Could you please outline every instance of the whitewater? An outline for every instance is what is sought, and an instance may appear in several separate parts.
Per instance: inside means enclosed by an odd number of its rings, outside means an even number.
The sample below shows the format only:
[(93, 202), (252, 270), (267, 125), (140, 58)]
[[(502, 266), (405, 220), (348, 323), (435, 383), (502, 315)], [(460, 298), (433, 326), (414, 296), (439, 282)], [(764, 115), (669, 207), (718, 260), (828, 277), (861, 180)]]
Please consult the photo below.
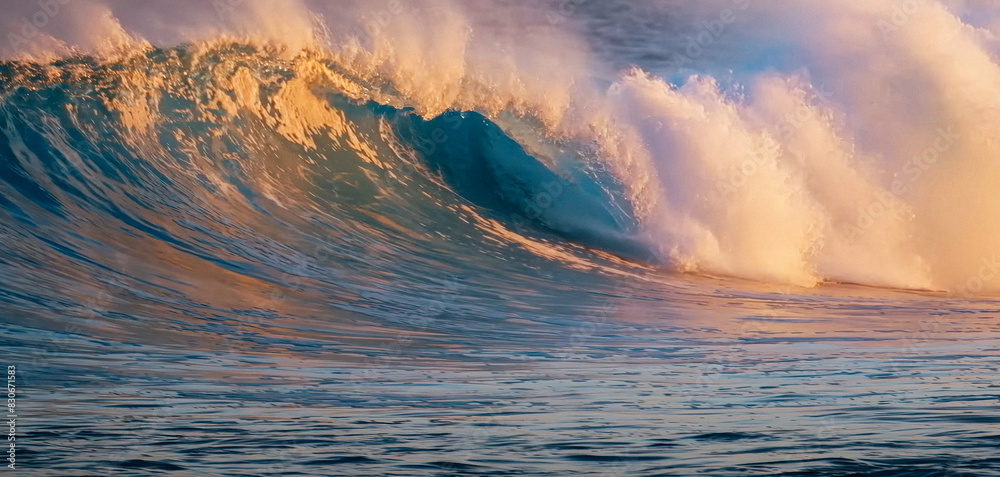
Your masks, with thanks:
[(4, 363), (19, 370), (17, 471), (29, 475), (151, 474), (255, 475), (996, 475), (1000, 256), (1000, 7), (977, 0), (849, 0), (449, 1), (203, 1), (44, 0), (3, 3), (0, 24), (0, 300)]

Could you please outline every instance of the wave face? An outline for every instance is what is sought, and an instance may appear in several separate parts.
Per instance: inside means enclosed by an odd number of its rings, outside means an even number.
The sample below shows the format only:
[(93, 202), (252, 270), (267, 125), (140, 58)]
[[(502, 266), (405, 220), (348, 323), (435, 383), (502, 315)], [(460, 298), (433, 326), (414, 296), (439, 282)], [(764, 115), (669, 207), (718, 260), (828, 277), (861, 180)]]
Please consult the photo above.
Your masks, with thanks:
[[(530, 153), (495, 122), (476, 112), (447, 112), (427, 120), (412, 110), (364, 100), (366, 88), (332, 62), (306, 53), (287, 60), (270, 48), (233, 41), (150, 50), (107, 63), (80, 56), (49, 64), (7, 63), (2, 73), (4, 103), (0, 110), (3, 205), (8, 248), (21, 259), (4, 264), (14, 307), (37, 312), (37, 303), (52, 303), (58, 313), (86, 314), (109, 307), (108, 283), (120, 288), (150, 274), (162, 278), (146, 284), (177, 299), (213, 303), (215, 298), (173, 288), (172, 281), (188, 287), (213, 276), (190, 277), (185, 271), (211, 264), (236, 280), (254, 280), (279, 288), (308, 289), (336, 284), (333, 303), (344, 311), (358, 311), (360, 297), (386, 292), (372, 277), (382, 276), (396, 288), (437, 275), (444, 269), (477, 269), (476, 256), (524, 255), (557, 261), (569, 269), (625, 273), (643, 261), (653, 253), (638, 237), (637, 220), (619, 184), (609, 174), (594, 167), (587, 148), (542, 136), (539, 128), (513, 116), (506, 119), (512, 129), (534, 136)], [(412, 298), (402, 290), (383, 299), (398, 302), (380, 311), (389, 320), (407, 319), (398, 312)], [(247, 302), (262, 307), (275, 306), (268, 297), (254, 288)], [(387, 265), (401, 260), (409, 269)]]
[[(9, 17), (7, 54), (50, 58), (92, 52), (47, 64), (7, 63), (4, 83), (8, 111), (35, 100), (54, 120), (104, 122), (136, 158), (178, 156), (177, 146), (231, 155), (256, 194), (298, 189), (248, 172), (252, 161), (266, 168), (270, 136), (309, 157), (353, 152), (361, 163), (390, 167), (412, 151), (451, 189), (472, 203), (508, 216), (515, 214), (570, 241), (668, 268), (807, 286), (832, 281), (977, 294), (996, 290), (999, 200), (992, 186), (1000, 178), (997, 105), (1000, 72), (988, 9), (964, 2), (919, 2), (911, 6), (869, 6), (850, 1), (808, 1), (789, 9), (736, 0), (691, 4), (684, 2), (593, 5), (587, 2), (535, 7), (476, 2), (466, 5), (347, 2), (335, 6), (262, 2), (184, 6), (183, 13), (161, 13), (174, 27), (144, 24), (126, 3), (63, 5), (39, 27), (30, 23), (35, 11)], [(50, 110), (58, 102), (97, 101), (101, 109)], [(411, 121), (375, 107), (357, 108), (365, 102), (407, 109)], [(18, 131), (17, 123), (37, 121), (8, 112), (7, 131)], [(195, 41), (175, 49), (157, 49), (148, 42)], [(414, 126), (404, 133), (378, 131), (402, 122)], [(712, 70), (718, 65), (750, 65), (724, 74)], [(804, 28), (779, 27), (791, 18), (808, 21)], [(74, 24), (80, 18), (101, 18), (88, 26)], [(220, 40), (220, 35), (242, 36), (250, 40)], [(396, 141), (409, 151), (386, 151)], [(533, 34), (516, 38), (520, 27), (528, 27)], [(428, 155), (420, 145), (441, 146)], [(469, 165), (457, 157), (472, 152)], [(618, 70), (617, 64), (645, 65)], [(627, 20), (625, 32), (615, 18)]]

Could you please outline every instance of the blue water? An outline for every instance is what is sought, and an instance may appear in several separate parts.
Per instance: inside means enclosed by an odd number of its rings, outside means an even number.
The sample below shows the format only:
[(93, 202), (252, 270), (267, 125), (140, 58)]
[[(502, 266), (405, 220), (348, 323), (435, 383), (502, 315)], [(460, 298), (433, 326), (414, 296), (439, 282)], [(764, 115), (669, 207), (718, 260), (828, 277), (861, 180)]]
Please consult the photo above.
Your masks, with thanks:
[[(222, 81), (244, 69), (260, 80), (264, 104), (303, 72), (284, 58), (246, 43), (156, 48), (111, 62), (80, 55), (47, 65), (11, 61), (0, 64), (0, 292), (3, 366), (17, 366), (17, 475), (569, 475), (1000, 476), (1000, 300), (839, 284), (809, 289), (671, 271), (654, 264), (655, 253), (637, 239), (638, 220), (615, 179), (592, 163), (587, 146), (545, 137), (530, 145), (504, 131), (532, 127), (529, 119), (456, 110), (425, 119), (412, 110), (322, 89), (317, 96), (349, 124), (356, 137), (333, 134), (331, 125), (283, 134), (278, 110), (226, 112), (214, 93), (237, 97)], [(607, 55), (628, 58), (629, 39)]]

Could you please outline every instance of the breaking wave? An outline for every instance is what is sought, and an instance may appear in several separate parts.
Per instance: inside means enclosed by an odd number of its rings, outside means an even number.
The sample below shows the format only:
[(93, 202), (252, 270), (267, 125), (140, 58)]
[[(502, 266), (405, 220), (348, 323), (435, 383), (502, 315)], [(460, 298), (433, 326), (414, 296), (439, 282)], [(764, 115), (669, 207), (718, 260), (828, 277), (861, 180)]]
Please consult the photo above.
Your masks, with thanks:
[[(778, 7), (743, 0), (593, 4), (581, 1), (528, 7), (500, 2), (341, 2), (337, 4), (220, 1), (171, 5), (173, 24), (146, 24), (127, 2), (29, 3), (5, 19), (6, 61), (0, 64), (1, 191), (3, 213), (51, 241), (48, 246), (84, 262), (93, 248), (127, 242), (130, 235), (147, 234), (174, 248), (249, 274), (260, 263), (311, 251), (289, 250), (271, 230), (333, 227), (363, 247), (412, 247), (440, 238), (471, 246), (458, 254), (517, 247), (579, 267), (655, 267), (807, 286), (833, 281), (975, 294), (1000, 290), (996, 249), (1000, 239), (1000, 140), (1000, 68), (996, 21), (976, 2), (920, 1), (872, 4), (845, 0), (806, 1)], [(628, 17), (652, 19), (615, 35), (657, 32), (656, 43), (640, 52), (593, 44), (612, 27), (592, 21), (617, 8), (648, 10)]]

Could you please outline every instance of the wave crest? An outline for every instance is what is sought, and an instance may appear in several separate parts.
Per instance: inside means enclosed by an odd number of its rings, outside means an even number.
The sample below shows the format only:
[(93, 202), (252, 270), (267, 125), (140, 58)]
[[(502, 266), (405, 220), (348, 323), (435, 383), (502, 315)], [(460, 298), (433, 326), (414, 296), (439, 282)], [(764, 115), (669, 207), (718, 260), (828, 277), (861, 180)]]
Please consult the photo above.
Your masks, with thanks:
[[(92, 84), (98, 97), (112, 84), (116, 92), (103, 100), (127, 131), (149, 131), (175, 115), (210, 126), (221, 121), (255, 121), (305, 150), (323, 150), (322, 141), (352, 150), (367, 163), (386, 162), (367, 136), (374, 128), (358, 129), (349, 111), (367, 101), (396, 108), (411, 107), (430, 122), (449, 120), (452, 111), (475, 111), (516, 143), (496, 142), (490, 125), (472, 142), (506, 151), (502, 158), (477, 155), (504, 184), (493, 190), (507, 205), (524, 210), (546, 181), (511, 195), (522, 175), (567, 177), (597, 203), (577, 198), (583, 212), (536, 214), (541, 225), (596, 244), (617, 233), (615, 251), (653, 249), (659, 262), (676, 268), (805, 285), (834, 281), (976, 293), (1000, 289), (995, 263), (1000, 199), (992, 190), (1000, 176), (996, 92), (1000, 91), (1000, 68), (992, 24), (969, 25), (971, 4), (930, 0), (912, 11), (841, 0), (801, 2), (792, 8), (748, 6), (725, 18), (725, 34), (738, 39), (756, 38), (765, 25), (773, 33), (759, 50), (735, 47), (713, 35), (714, 59), (775, 66), (776, 72), (745, 66), (725, 82), (702, 73), (671, 83), (686, 70), (667, 67), (655, 74), (634, 67), (617, 74), (588, 49), (587, 8), (558, 17), (534, 15), (548, 9), (486, 2), (418, 4), (346, 2), (339, 11), (297, 2), (279, 15), (271, 2), (250, 2), (227, 18), (228, 31), (194, 28), (203, 39), (182, 48), (144, 50), (101, 66), (117, 72)], [(16, 94), (17, 86), (84, 80), (101, 60), (65, 59), (42, 65), (5, 64), (5, 95)], [(297, 35), (264, 31), (251, 40), (233, 42), (224, 36), (244, 33), (268, 14)], [(689, 16), (742, 5), (721, 0), (686, 9)], [(577, 164), (570, 175), (558, 171), (559, 150), (569, 147)], [(531, 36), (499, 19), (505, 16), (536, 25)], [(118, 24), (128, 24), (128, 6), (108, 7)], [(449, 185), (457, 190), (480, 179), (451, 177)], [(808, 28), (787, 27), (791, 15), (808, 22)], [(254, 147), (266, 149), (267, 137), (247, 137)], [(375, 107), (367, 106), (375, 121), (387, 119)], [(699, 54), (682, 68), (710, 60)], [(590, 220), (585, 227), (566, 218)]]

